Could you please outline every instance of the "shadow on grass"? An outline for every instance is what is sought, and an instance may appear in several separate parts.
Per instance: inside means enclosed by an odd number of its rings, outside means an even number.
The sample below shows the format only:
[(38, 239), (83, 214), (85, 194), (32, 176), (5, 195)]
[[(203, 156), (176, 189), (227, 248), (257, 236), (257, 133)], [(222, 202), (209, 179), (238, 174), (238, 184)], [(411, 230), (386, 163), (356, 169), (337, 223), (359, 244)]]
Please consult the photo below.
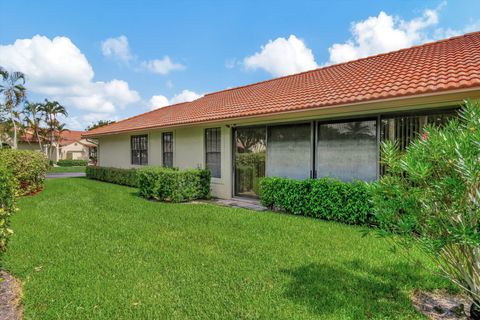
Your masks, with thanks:
[(292, 278), (285, 292), (285, 296), (296, 303), (306, 305), (313, 312), (319, 315), (337, 315), (342, 314), (350, 318), (357, 319), (369, 318), (373, 317), (378, 318), (394, 318), (406, 313), (414, 313), (408, 290), (421, 280), (415, 267), (410, 264), (402, 264), (390, 265), (379, 268), (370, 267), (361, 261), (355, 260), (345, 265), (317, 264), (312, 263), (296, 269), (282, 270)]

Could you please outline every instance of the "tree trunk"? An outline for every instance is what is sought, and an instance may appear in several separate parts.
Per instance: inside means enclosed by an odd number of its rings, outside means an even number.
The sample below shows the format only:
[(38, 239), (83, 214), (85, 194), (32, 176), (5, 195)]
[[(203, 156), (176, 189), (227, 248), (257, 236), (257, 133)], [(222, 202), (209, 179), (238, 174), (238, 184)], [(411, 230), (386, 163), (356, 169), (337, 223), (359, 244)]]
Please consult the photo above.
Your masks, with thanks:
[(43, 152), (42, 145), (38, 131), (38, 129), (36, 129), (35, 132), (39, 146), (40, 151)]
[(18, 148), (17, 143), (17, 129), (16, 124), (15, 122), (13, 112), (11, 115), (12, 119), (10, 120), (12, 120), (13, 128), (13, 149), (17, 149)]

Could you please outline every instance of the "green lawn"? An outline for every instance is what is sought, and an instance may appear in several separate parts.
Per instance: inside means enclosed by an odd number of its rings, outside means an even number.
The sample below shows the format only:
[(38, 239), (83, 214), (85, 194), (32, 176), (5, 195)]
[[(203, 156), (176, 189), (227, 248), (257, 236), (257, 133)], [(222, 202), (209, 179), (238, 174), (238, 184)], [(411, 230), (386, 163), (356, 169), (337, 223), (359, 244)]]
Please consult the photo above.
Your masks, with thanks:
[(72, 172), (85, 172), (85, 166), (80, 166), (64, 167), (58, 166), (60, 167), (50, 167), (48, 171), (50, 173), (55, 173)]
[(409, 296), (413, 288), (432, 289), (448, 285), (420, 266), (406, 263), (400, 254), (391, 252), (389, 243), (374, 236), (362, 237), (361, 228), (277, 213), (249, 211), (206, 204), (167, 204), (148, 201), (138, 197), (135, 189), (79, 178), (49, 180), (44, 191), (36, 196), (21, 198), (20, 204), (21, 211), (14, 216), (12, 226), (14, 232), (5, 260), (6, 268), (23, 281), (25, 319), (266, 319), (405, 319), (420, 318), (411, 305)]

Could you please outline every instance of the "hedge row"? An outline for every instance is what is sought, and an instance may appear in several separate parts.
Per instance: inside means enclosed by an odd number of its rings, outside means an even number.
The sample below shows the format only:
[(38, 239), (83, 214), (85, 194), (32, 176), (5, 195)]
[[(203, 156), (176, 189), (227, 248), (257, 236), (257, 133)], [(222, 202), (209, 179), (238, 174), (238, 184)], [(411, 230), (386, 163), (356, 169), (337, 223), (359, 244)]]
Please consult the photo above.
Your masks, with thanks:
[(18, 191), (19, 195), (25, 195), (34, 193), (43, 189), (45, 179), (49, 164), (47, 157), (42, 153), (34, 151), (7, 149), (2, 149), (0, 152), (0, 163), (8, 170), (12, 173), (18, 185)]
[(283, 210), (289, 213), (336, 221), (349, 224), (370, 224), (374, 223), (370, 198), (370, 189), (368, 184), (360, 181), (349, 183), (327, 178), (317, 179), (297, 180), (285, 178), (271, 177), (273, 178), (265, 178), (260, 182), (261, 192), (261, 203), (265, 206), (272, 208)]
[(138, 185), (140, 195), (148, 199), (155, 199), (160, 201), (177, 202), (191, 201), (197, 199), (206, 199), (210, 198), (210, 171), (201, 169), (179, 170), (161, 167), (148, 167), (138, 170)]
[(137, 187), (137, 169), (126, 169), (106, 167), (92, 166), (86, 166), (86, 176), (89, 178), (102, 181), (123, 185), (134, 187)]
[(88, 162), (87, 160), (58, 160), (57, 163), (57, 165), (62, 167), (81, 166), (87, 166)]
[[(13, 175), (4, 165), (0, 164), (0, 259), (5, 250), (8, 238), (13, 232), (9, 229), (9, 224), (10, 216), (14, 213), (15, 209), (15, 199), (16, 193), (17, 183)], [(1, 269), (1, 263), (0, 266)]]

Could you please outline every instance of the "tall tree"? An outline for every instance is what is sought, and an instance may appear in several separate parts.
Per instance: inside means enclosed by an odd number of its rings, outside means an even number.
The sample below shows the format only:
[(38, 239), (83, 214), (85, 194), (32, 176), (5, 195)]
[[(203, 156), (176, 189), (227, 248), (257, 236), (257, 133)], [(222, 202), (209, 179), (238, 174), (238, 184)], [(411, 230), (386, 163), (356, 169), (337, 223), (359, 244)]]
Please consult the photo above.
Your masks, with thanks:
[(2, 81), (0, 85), (0, 93), (4, 99), (4, 103), (1, 105), (4, 107), (7, 114), (10, 122), (13, 128), (13, 148), (17, 150), (17, 140), (18, 122), (17, 124), (18, 117), (16, 117), (16, 109), (22, 102), (26, 96), (26, 88), (24, 87), (25, 81), (25, 75), (20, 72), (15, 72), (9, 73), (5, 68), (0, 67), (0, 76)]
[(88, 131), (101, 127), (111, 124), (115, 123), (115, 121), (109, 120), (99, 120), (98, 122), (94, 123), (93, 123), (86, 128), (86, 131)]
[(31, 130), (33, 135), (37, 141), (39, 146), (39, 150), (43, 151), (42, 141), (43, 137), (41, 133), (42, 131), (41, 125), (43, 113), (42, 110), (42, 103), (31, 103), (26, 101), (24, 105), (23, 112), (24, 118), (23, 120), (27, 129)]
[(47, 126), (47, 132), (49, 143), (49, 158), (51, 159), (53, 156), (53, 152), (54, 148), (58, 146), (60, 135), (59, 128), (63, 129), (64, 125), (59, 122), (58, 117), (62, 115), (63, 116), (67, 117), (68, 115), (66, 108), (56, 101), (50, 101), (47, 99), (45, 99), (45, 103), (41, 105), (41, 110), (44, 115), (44, 120)]

